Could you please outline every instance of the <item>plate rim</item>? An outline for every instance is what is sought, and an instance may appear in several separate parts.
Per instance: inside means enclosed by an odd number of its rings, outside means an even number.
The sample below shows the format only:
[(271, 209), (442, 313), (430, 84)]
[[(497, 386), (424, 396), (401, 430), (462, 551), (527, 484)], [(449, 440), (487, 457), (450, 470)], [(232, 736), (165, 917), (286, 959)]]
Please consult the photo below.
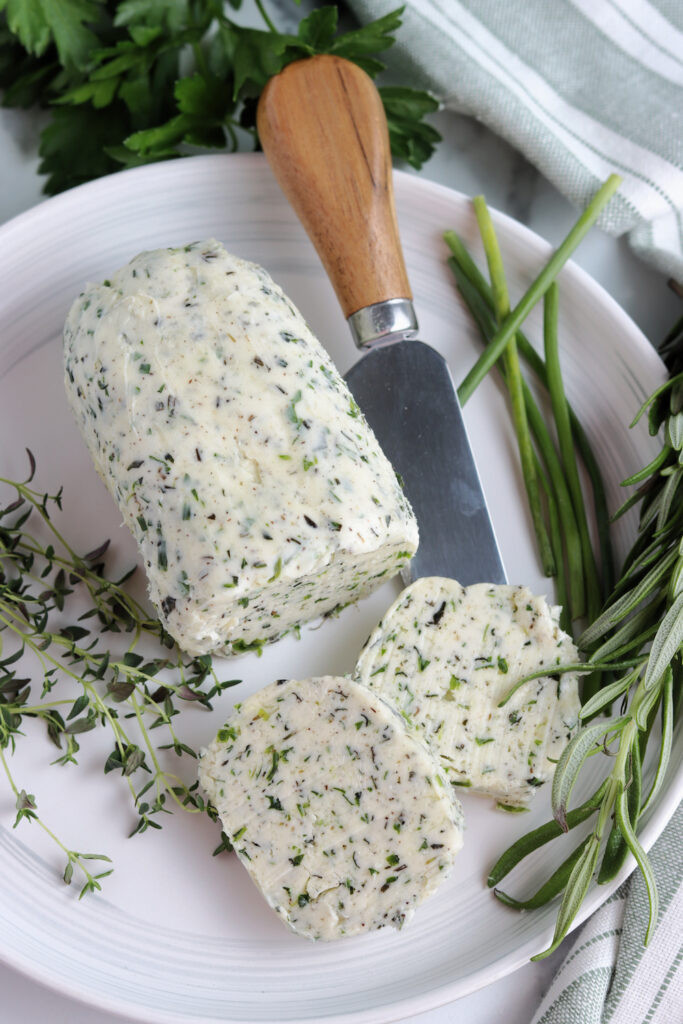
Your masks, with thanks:
[[(318, 1024), (381, 1024), (438, 1008), (473, 992), (513, 972), (526, 963), (540, 941), (549, 942), (553, 929), (551, 924), (522, 947), (462, 978), (422, 993), (371, 1009), (317, 1017)], [(42, 201), (0, 226), (0, 244), (9, 240), (14, 233), (32, 231), (53, 213), (101, 193), (106, 194), (115, 182), (118, 189), (127, 183), (131, 193), (137, 188), (137, 181), (156, 175), (171, 177), (188, 169), (188, 160), (184, 158), (123, 170), (83, 184)], [(0, 946), (0, 961), (50, 990), (110, 1013), (136, 1020), (168, 1023), (168, 1013), (150, 1014), (149, 1009), (126, 1001), (112, 999), (98, 990), (63, 978), (46, 981), (40, 974), (40, 966), (29, 963)], [(592, 295), (616, 322), (628, 331), (629, 338), (662, 374), (665, 370), (664, 364), (640, 328), (603, 286), (571, 259), (561, 271), (575, 276), (580, 287)], [(672, 774), (668, 789), (659, 796), (656, 808), (640, 836), (643, 847), (648, 851), (667, 825), (683, 795), (683, 768)], [(457, 190), (406, 171), (394, 170), (399, 193), (415, 192), (449, 201), (469, 202), (469, 197)], [(623, 882), (636, 867), (631, 857), (611, 885), (593, 889), (572, 926), (571, 935)], [(190, 158), (189, 167), (227, 166), (238, 163), (264, 168), (266, 161), (262, 153), (202, 154)], [(551, 251), (553, 246), (539, 234), (509, 215), (492, 208), (493, 219), (522, 241), (526, 239)], [(226, 1018), (192, 1017), (184, 1015), (171, 1018), (185, 1024), (220, 1024)], [(239, 1024), (238, 1018), (230, 1018), (231, 1024)]]

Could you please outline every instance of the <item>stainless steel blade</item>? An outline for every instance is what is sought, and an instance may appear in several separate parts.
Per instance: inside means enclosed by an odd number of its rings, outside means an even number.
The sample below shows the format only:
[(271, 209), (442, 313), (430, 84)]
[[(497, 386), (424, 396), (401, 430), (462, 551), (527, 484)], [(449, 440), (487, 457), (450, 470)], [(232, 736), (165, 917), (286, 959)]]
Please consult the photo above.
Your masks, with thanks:
[(506, 583), (506, 576), (451, 375), (446, 362), (436, 350), (417, 340), (395, 342), (372, 351), (353, 366), (346, 376), (349, 388), (395, 469), (403, 478), (405, 490), (417, 517), (420, 534), (419, 548), (410, 565), (410, 580), (431, 575), (450, 577), (465, 585), (477, 582)]

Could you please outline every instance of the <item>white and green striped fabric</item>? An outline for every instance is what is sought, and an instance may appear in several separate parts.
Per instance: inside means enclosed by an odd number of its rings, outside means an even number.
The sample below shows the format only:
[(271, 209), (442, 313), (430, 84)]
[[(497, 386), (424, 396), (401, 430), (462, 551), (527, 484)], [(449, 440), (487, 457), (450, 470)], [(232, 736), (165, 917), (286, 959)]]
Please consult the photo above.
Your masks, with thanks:
[(644, 880), (636, 871), (586, 923), (558, 971), (534, 1019), (533, 1024), (679, 1024), (683, 1019), (683, 809), (681, 805), (650, 853), (658, 888), (660, 904), (658, 924), (648, 948), (643, 947), (643, 937), (648, 917), (648, 903)]
[[(625, 181), (599, 224), (615, 236), (627, 233), (632, 247), (665, 274), (683, 281), (683, 0), (405, 0), (403, 26), (387, 59), (402, 81), (427, 87), (450, 109), (476, 117), (518, 149), (574, 203), (584, 206), (600, 182), (615, 170)], [(348, 0), (363, 21), (395, 10), (399, 0)]]

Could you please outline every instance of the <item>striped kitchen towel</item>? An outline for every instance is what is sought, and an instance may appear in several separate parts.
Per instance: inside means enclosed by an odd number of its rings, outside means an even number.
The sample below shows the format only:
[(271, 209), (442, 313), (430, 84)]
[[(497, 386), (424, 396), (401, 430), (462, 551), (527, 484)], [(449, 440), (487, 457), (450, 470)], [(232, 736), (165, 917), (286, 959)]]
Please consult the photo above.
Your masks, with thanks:
[[(615, 236), (627, 233), (632, 247), (664, 273), (683, 282), (683, 0), (405, 0), (403, 26), (387, 60), (393, 70), (402, 72), (400, 79), (430, 89), (447, 108), (476, 117), (522, 152), (555, 186), (577, 205), (585, 205), (603, 179), (616, 170), (625, 181), (599, 223)], [(347, 0), (361, 20), (370, 20), (397, 8), (399, 0)]]
[(649, 946), (643, 947), (643, 937), (648, 917), (648, 898), (642, 877), (637, 871), (585, 924), (557, 973), (534, 1019), (533, 1024), (680, 1024), (683, 1020), (683, 805), (680, 806), (650, 853), (660, 899), (659, 921)]

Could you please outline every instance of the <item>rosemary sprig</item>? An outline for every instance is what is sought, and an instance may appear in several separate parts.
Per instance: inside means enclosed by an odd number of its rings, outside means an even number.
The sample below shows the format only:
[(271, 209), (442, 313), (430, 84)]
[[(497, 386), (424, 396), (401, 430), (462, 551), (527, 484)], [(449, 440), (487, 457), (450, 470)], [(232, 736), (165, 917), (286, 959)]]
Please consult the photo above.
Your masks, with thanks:
[[(536, 448), (536, 475), (546, 496), (549, 536), (553, 548), (560, 592), (567, 593), (573, 617), (577, 616), (577, 577), (566, 586), (563, 571), (578, 573), (590, 623), (578, 642), (588, 659), (583, 664), (558, 668), (591, 675), (592, 684), (583, 691), (582, 726), (566, 748), (556, 768), (552, 792), (553, 820), (514, 843), (492, 868), (488, 883), (504, 904), (519, 909), (534, 909), (562, 894), (551, 946), (533, 959), (547, 957), (565, 937), (594, 879), (603, 885), (616, 878), (630, 851), (645, 879), (651, 909), (644, 941), (649, 942), (659, 912), (656, 884), (648, 859), (638, 839), (639, 823), (660, 790), (667, 768), (683, 678), (683, 503), (680, 498), (683, 475), (683, 318), (661, 346), (671, 372), (669, 381), (649, 396), (631, 426), (647, 413), (650, 432), (664, 437), (660, 454), (623, 483), (639, 487), (613, 517), (640, 503), (639, 532), (615, 585), (604, 488), (598, 465), (578, 418), (567, 403), (562, 384), (557, 345), (557, 295), (551, 261), (501, 327), (497, 324), (498, 305), (492, 276), (502, 276), (502, 267), (491, 259), (492, 230), (487, 223), (481, 234), (493, 282), (488, 285), (455, 232), (445, 232), (457, 285), (488, 346), (458, 391), (464, 403), (514, 338), (518, 352), (550, 394), (559, 452), (527, 384), (522, 380), (530, 435)], [(547, 842), (558, 839), (592, 817), (593, 827), (569, 852), (562, 863), (530, 898), (515, 899), (497, 886), (517, 864)], [(588, 756), (610, 753), (610, 772), (590, 798), (577, 810), (569, 809), (569, 800)], [(601, 583), (588, 531), (585, 500), (578, 475), (575, 448), (580, 455), (591, 482), (600, 546)], [(524, 314), (545, 294), (545, 362), (520, 330)], [(662, 723), (655, 774), (649, 793), (642, 793), (642, 769), (652, 728), (659, 715)], [(594, 719), (600, 712), (608, 712), (616, 699), (622, 702), (619, 716)], [(501, 703), (505, 702), (517, 688), (534, 676), (514, 681)], [(477, 208), (480, 227), (486, 222)], [(508, 380), (505, 361), (500, 372)]]
[[(162, 626), (125, 588), (130, 572), (115, 581), (105, 576), (103, 558), (109, 542), (82, 556), (71, 547), (53, 520), (54, 511), (62, 508), (62, 492), (42, 493), (31, 486), (36, 466), (29, 451), (29, 475), (25, 481), (0, 480), (14, 496), (0, 511), (0, 763), (17, 805), (16, 827), (22, 821), (38, 823), (67, 856), (63, 881), (70, 883), (77, 868), (85, 879), (80, 895), (96, 891), (111, 869), (92, 875), (87, 862), (93, 859), (108, 860), (104, 855), (79, 853), (68, 848), (38, 815), (35, 797), (16, 785), (9, 760), (22, 736), (24, 719), (43, 720), (49, 737), (60, 752), (53, 764), (77, 764), (82, 735), (100, 727), (108, 730), (114, 745), (103, 766), (104, 774), (119, 773), (125, 779), (137, 817), (131, 835), (161, 828), (159, 818), (173, 805), (191, 812), (215, 813), (197, 792), (197, 782), (186, 783), (178, 772), (162, 763), (162, 751), (172, 751), (177, 758), (196, 758), (196, 753), (177, 733), (174, 720), (179, 713), (178, 703), (191, 703), (210, 710), (212, 699), (240, 680), (219, 681), (209, 657), (189, 658), (182, 655)], [(17, 675), (26, 663), (39, 670), (31, 677)], [(161, 730), (161, 743), (154, 742), (154, 730)], [(75, 619), (70, 615), (77, 601), (80, 612)]]
[[(590, 838), (590, 854), (577, 855), (574, 868), (565, 883), (566, 861), (541, 889), (551, 898), (562, 879), (564, 893), (551, 946), (536, 958), (547, 956), (564, 939), (596, 872), (599, 885), (610, 882), (619, 873), (630, 850), (643, 874), (650, 902), (650, 913), (644, 941), (648, 943), (657, 919), (658, 902), (656, 884), (649, 862), (637, 838), (639, 822), (662, 785), (669, 760), (676, 709), (675, 693), (680, 693), (683, 676), (683, 534), (680, 508), (657, 500), (678, 486), (683, 476), (683, 438), (677, 439), (669, 421), (680, 415), (683, 398), (680, 381), (673, 374), (670, 387), (659, 391), (669, 397), (668, 414), (661, 422), (665, 439), (664, 457), (652, 461), (652, 470), (638, 496), (640, 502), (650, 498), (641, 515), (639, 532), (610, 602), (580, 638), (580, 647), (589, 654), (586, 669), (599, 662), (602, 669), (610, 667), (617, 678), (585, 702), (581, 715), (584, 722), (622, 697), (622, 716), (617, 719), (603, 719), (583, 726), (565, 750), (557, 766), (553, 787), (553, 812), (560, 829), (569, 830), (572, 812), (568, 810), (569, 796), (587, 757), (601, 749), (605, 738), (612, 738), (613, 767), (599, 790), (588, 802), (597, 816)], [(661, 716), (662, 729), (654, 780), (647, 796), (642, 793), (642, 766), (655, 717)], [(511, 849), (503, 854), (492, 873), (496, 883), (519, 861), (511, 858)], [(524, 857), (535, 851), (538, 844), (532, 840), (524, 847)], [(683, 362), (683, 345), (674, 363)], [(507, 895), (501, 895), (507, 904), (516, 905)], [(642, 409), (651, 407), (652, 396)], [(618, 660), (628, 653), (625, 664)]]

